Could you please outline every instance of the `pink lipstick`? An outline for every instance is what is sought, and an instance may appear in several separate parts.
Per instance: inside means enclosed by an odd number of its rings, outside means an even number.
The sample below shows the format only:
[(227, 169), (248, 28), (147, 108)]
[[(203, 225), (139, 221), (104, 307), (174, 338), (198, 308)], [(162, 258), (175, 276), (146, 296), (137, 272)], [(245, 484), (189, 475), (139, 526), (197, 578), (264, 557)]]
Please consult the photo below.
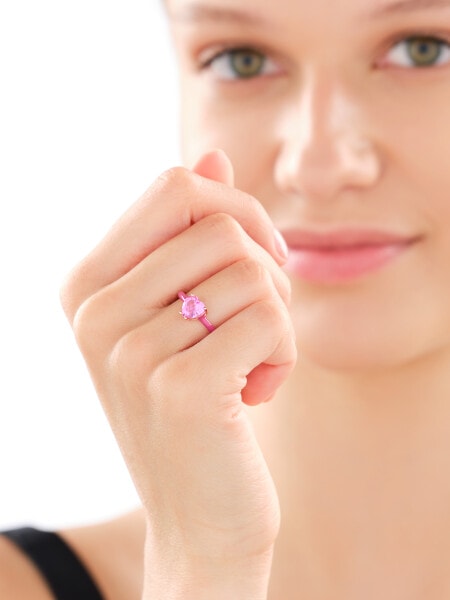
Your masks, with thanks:
[(291, 230), (281, 232), (286, 240), (289, 250), (289, 257), (285, 267), (289, 272), (305, 280), (321, 283), (335, 283), (349, 281), (380, 268), (389, 263), (409, 249), (412, 244), (417, 241), (419, 237), (398, 234), (380, 230), (356, 229), (341, 229), (327, 232), (322, 232), (307, 230)]

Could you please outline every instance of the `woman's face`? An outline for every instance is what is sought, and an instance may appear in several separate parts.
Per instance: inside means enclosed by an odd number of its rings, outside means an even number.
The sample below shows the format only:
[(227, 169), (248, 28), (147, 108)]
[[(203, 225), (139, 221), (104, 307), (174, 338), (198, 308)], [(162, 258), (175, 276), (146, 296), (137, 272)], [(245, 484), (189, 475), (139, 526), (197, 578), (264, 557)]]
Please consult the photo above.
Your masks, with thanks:
[(344, 281), (313, 281), (305, 278), (288, 265), (293, 287), (292, 315), (297, 332), (300, 353), (331, 368), (367, 368), (397, 366), (439, 349), (450, 348), (450, 0), (342, 0), (332, 3), (322, 0), (168, 0), (168, 9), (180, 67), (182, 102), (182, 147), (186, 165), (191, 166), (202, 152), (219, 146), (227, 152), (235, 166), (236, 186), (260, 199), (278, 228), (293, 240), (299, 229), (374, 228), (420, 239), (382, 267)]

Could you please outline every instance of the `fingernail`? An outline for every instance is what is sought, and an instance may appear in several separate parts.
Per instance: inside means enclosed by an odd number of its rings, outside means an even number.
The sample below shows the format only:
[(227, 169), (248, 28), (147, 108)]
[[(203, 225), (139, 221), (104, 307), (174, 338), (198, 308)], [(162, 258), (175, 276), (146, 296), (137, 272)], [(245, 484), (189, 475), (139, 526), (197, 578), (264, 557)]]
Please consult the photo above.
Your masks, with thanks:
[(286, 242), (284, 238), (280, 232), (276, 229), (274, 231), (275, 245), (277, 250), (281, 257), (285, 260), (288, 258), (288, 247)]

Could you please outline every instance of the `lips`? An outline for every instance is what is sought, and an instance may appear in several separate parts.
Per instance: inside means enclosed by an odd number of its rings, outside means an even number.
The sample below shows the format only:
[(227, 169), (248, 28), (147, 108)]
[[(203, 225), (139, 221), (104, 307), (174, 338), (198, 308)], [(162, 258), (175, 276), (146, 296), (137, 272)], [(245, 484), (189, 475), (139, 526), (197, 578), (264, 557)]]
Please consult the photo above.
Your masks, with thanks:
[(418, 236), (380, 230), (368, 229), (357, 229), (353, 228), (322, 232), (309, 230), (291, 230), (282, 232), (289, 249), (289, 258), (286, 265), (286, 269), (295, 275), (306, 280), (322, 283), (333, 283), (342, 282), (353, 279), (369, 272), (380, 268), (402, 254), (418, 240)]
[(300, 229), (282, 232), (285, 239), (289, 247), (300, 249), (335, 249), (363, 246), (388, 245), (409, 243), (418, 237), (416, 236), (395, 233), (382, 230), (364, 229), (343, 229), (325, 232)]

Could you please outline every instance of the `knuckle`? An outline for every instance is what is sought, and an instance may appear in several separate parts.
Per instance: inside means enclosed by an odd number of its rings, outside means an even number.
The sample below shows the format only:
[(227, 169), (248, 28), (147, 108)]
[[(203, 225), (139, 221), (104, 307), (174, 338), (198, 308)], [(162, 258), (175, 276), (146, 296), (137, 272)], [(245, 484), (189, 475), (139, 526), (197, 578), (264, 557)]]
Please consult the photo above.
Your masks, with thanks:
[(189, 196), (191, 192), (195, 192), (198, 188), (198, 181), (196, 175), (191, 171), (184, 167), (176, 166), (165, 171), (158, 176), (154, 184), (154, 186), (158, 192), (172, 194), (181, 192)]
[(251, 284), (263, 294), (270, 298), (280, 297), (286, 306), (289, 306), (291, 298), (291, 284), (288, 275), (277, 266), (273, 267), (277, 270), (274, 271), (267, 267), (261, 260), (252, 257), (241, 260), (241, 266), (242, 270), (242, 284)]
[(228, 232), (235, 233), (239, 226), (236, 220), (230, 215), (226, 213), (220, 212), (216, 212), (204, 218), (204, 223), (209, 227), (214, 230), (214, 234), (218, 230), (224, 234)]
[(162, 406), (166, 404), (166, 399), (172, 395), (176, 391), (177, 373), (172, 369), (170, 359), (157, 364), (148, 374), (147, 381), (147, 388), (148, 394), (156, 403), (159, 399), (159, 402)]
[(254, 306), (257, 322), (264, 324), (264, 330), (269, 339), (274, 353), (280, 353), (283, 357), (283, 362), (294, 365), (296, 360), (297, 355), (295, 335), (294, 329), (287, 308), (281, 301), (267, 300), (262, 300)]
[(273, 289), (272, 279), (268, 271), (261, 262), (253, 258), (246, 258), (235, 263), (236, 277), (238, 284), (245, 285), (250, 285), (265, 291), (272, 293)]
[(140, 329), (136, 329), (129, 332), (123, 336), (115, 343), (109, 356), (108, 364), (109, 370), (115, 377), (119, 377), (123, 381), (127, 388), (140, 393), (146, 388), (146, 384), (151, 368), (151, 345), (147, 336)]
[(245, 236), (244, 231), (241, 226), (234, 217), (226, 213), (217, 212), (205, 218), (205, 225), (209, 228), (211, 237), (216, 240), (220, 241), (221, 248), (224, 253), (230, 253), (230, 250), (233, 255), (237, 252), (248, 254), (248, 245), (245, 240)]
[(281, 290), (281, 294), (286, 306), (290, 306), (292, 295), (292, 289), (291, 282), (288, 275), (281, 269), (279, 269), (279, 273)]
[(73, 318), (72, 327), (77, 343), (83, 353), (87, 355), (92, 347), (97, 347), (98, 343), (102, 340), (102, 329), (101, 325), (103, 321), (104, 311), (102, 302), (100, 302), (98, 296), (95, 295), (90, 297), (82, 303), (76, 311)]
[(256, 302), (253, 306), (257, 320), (260, 322), (264, 323), (265, 328), (280, 332), (285, 331), (289, 328), (289, 320), (287, 316), (286, 311), (281, 302), (272, 297), (269, 297)]
[(80, 307), (83, 297), (83, 284), (89, 277), (89, 270), (86, 259), (84, 260), (67, 274), (59, 289), (59, 296), (60, 302), (66, 316), (72, 325), (76, 313)]
[(199, 408), (193, 405), (192, 401), (194, 397), (198, 405), (199, 390), (194, 389), (196, 378), (190, 376), (191, 367), (187, 358), (182, 355), (176, 355), (158, 364), (149, 374), (147, 380), (147, 394), (152, 400), (152, 404), (163, 422), (172, 427), (180, 426), (183, 430), (189, 422), (193, 422)]
[(60, 303), (67, 318), (72, 322), (76, 307), (74, 306), (73, 299), (73, 288), (72, 281), (69, 275), (64, 280), (59, 289), (59, 297)]
[(192, 386), (195, 382), (195, 378), (191, 378), (192, 363), (188, 352), (173, 355), (162, 361), (158, 365), (152, 372), (149, 378), (149, 382), (152, 387), (160, 390), (164, 389), (171, 397), (181, 397), (185, 395), (186, 391), (186, 382), (190, 381)]

